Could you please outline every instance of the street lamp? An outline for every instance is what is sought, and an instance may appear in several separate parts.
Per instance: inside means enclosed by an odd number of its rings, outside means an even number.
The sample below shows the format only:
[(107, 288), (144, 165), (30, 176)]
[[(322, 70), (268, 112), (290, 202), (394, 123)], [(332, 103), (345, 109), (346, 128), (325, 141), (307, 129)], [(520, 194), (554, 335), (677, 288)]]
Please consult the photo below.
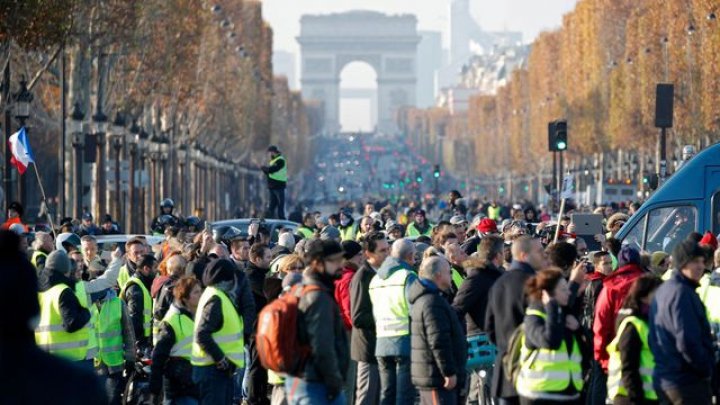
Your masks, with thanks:
[(24, 76), (23, 76), (20, 82), (20, 91), (15, 95), (16, 111), (16, 117), (19, 121), (22, 127), (24, 127), (26, 121), (29, 117), (30, 113), (30, 104), (33, 99), (33, 95), (29, 91), (27, 87), (27, 81)]
[(126, 131), (125, 127), (126, 121), (122, 113), (117, 112), (114, 120), (112, 124), (112, 144), (115, 151), (115, 205), (114, 216), (118, 221), (122, 220), (121, 200), (120, 195), (121, 195), (120, 178), (120, 152), (122, 148)]
[(103, 113), (101, 104), (98, 102), (95, 113), (92, 117), (92, 133), (94, 137), (96, 145), (96, 156), (95, 163), (96, 177), (95, 175), (96, 183), (94, 189), (95, 195), (96, 219), (106, 213), (106, 186), (105, 166), (106, 162), (105, 155), (106, 133), (108, 132), (108, 117)]
[[(141, 130), (137, 124), (136, 120), (133, 120), (132, 124), (129, 130), (129, 135), (127, 139), (129, 150), (129, 165), (128, 188), (129, 193), (128, 200), (129, 207), (137, 207), (135, 200), (136, 200), (135, 187), (135, 177), (139, 139)], [(135, 228), (134, 219), (135, 215), (126, 215), (126, 231), (133, 234)]]
[(70, 128), (72, 136), (72, 145), (74, 149), (75, 176), (75, 195), (74, 199), (75, 205), (74, 215), (76, 218), (80, 218), (82, 214), (82, 196), (83, 192), (82, 169), (82, 156), (81, 152), (84, 145), (83, 122), (85, 115), (81, 109), (79, 102), (75, 102), (70, 118)]
[[(26, 122), (30, 115), (30, 104), (33, 100), (33, 96), (29, 91), (27, 87), (27, 81), (23, 75), (20, 81), (20, 91), (14, 95), (16, 113), (15, 117), (19, 122), (21, 127), (25, 127)], [(23, 182), (23, 178), (11, 171), (7, 171), (8, 176), (12, 172), (12, 176), (17, 178), (17, 198), (21, 201), (25, 201)], [(10, 148), (6, 146), (6, 159), (10, 160)], [(6, 163), (6, 169), (8, 166)]]

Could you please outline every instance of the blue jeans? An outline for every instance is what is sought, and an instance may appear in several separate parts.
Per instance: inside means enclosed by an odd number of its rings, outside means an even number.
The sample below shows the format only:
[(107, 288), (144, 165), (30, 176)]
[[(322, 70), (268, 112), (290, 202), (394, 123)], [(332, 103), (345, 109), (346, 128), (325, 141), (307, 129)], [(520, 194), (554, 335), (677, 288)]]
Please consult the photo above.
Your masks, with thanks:
[(287, 377), (285, 383), (285, 389), (288, 405), (346, 405), (346, 399), (345, 395), (342, 391), (333, 401), (329, 401), (326, 387), (321, 383), (310, 382), (294, 377)]
[(171, 399), (165, 398), (163, 401), (163, 405), (198, 405), (199, 403), (197, 399), (192, 397), (180, 397)]
[(231, 372), (218, 370), (213, 364), (209, 366), (193, 366), (193, 382), (198, 386), (200, 397), (200, 402), (204, 405), (216, 404), (223, 405), (232, 403), (234, 388), (234, 382)]
[(380, 402), (381, 405), (413, 405), (416, 397), (416, 391), (411, 381), (410, 362), (410, 358), (401, 356), (388, 356), (386, 357), (378, 357), (378, 365), (381, 385)]

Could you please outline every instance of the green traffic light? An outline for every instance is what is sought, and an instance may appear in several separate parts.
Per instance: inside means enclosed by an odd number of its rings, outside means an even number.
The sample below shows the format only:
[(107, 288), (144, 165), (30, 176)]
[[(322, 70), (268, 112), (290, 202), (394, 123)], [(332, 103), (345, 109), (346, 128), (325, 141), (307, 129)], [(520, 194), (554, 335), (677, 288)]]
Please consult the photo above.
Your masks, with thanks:
[(440, 172), (436, 171), (435, 173), (434, 171), (434, 176), (435, 178), (439, 178), (440, 176)]
[(567, 148), (567, 144), (563, 141), (559, 141), (557, 144), (557, 149), (563, 151), (561, 150), (565, 150)]

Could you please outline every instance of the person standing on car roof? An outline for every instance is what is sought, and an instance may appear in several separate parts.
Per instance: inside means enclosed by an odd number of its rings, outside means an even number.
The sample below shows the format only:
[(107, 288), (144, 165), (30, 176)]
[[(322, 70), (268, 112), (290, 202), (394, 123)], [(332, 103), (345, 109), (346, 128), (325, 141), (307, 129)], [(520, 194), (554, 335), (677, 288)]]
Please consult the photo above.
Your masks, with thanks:
[(275, 145), (270, 145), (267, 150), (269, 157), (269, 165), (260, 168), (265, 173), (267, 177), (270, 200), (267, 216), (268, 218), (285, 219), (285, 191), (288, 179), (286, 159)]

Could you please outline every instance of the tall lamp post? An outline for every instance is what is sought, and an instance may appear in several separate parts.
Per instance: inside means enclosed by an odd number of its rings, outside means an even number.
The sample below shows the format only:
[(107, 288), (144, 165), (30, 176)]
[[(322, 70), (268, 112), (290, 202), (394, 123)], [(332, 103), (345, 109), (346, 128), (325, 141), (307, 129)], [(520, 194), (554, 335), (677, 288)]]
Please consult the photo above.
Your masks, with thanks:
[(84, 145), (83, 126), (84, 115), (78, 102), (75, 102), (70, 118), (70, 131), (72, 135), (72, 145), (74, 149), (74, 157), (75, 171), (74, 182), (75, 186), (74, 201), (74, 218), (80, 218), (82, 214), (82, 196), (83, 192), (82, 169), (82, 149)]
[[(33, 100), (33, 96), (29, 91), (27, 87), (27, 81), (23, 75), (20, 82), (20, 88), (19, 92), (15, 94), (16, 113), (15, 117), (18, 121), (21, 127), (25, 127), (30, 115), (30, 104)], [(21, 202), (25, 202), (26, 201), (22, 179), (19, 175), (17, 178), (17, 195)]]
[(93, 124), (93, 132), (96, 142), (96, 180), (95, 193), (96, 209), (95, 218), (99, 218), (106, 213), (106, 192), (105, 169), (105, 154), (106, 134), (108, 130), (108, 117), (103, 113), (101, 104), (98, 102), (95, 113), (92, 118)]
[[(129, 130), (130, 134), (128, 138), (129, 156), (130, 161), (129, 165), (128, 192), (128, 205), (131, 209), (135, 209), (136, 205), (135, 175), (137, 162), (137, 157), (140, 140), (140, 128), (134, 120)], [(126, 215), (126, 224), (125, 228), (128, 233), (133, 233), (135, 228), (134, 217), (138, 215), (136, 211), (135, 215)]]
[(123, 145), (126, 132), (125, 127), (126, 122), (122, 113), (117, 112), (112, 125), (112, 144), (115, 151), (115, 180), (114, 211), (113, 215), (120, 223), (124, 223), (123, 213), (121, 207), (121, 190), (120, 183), (121, 179), (120, 172), (120, 152)]

